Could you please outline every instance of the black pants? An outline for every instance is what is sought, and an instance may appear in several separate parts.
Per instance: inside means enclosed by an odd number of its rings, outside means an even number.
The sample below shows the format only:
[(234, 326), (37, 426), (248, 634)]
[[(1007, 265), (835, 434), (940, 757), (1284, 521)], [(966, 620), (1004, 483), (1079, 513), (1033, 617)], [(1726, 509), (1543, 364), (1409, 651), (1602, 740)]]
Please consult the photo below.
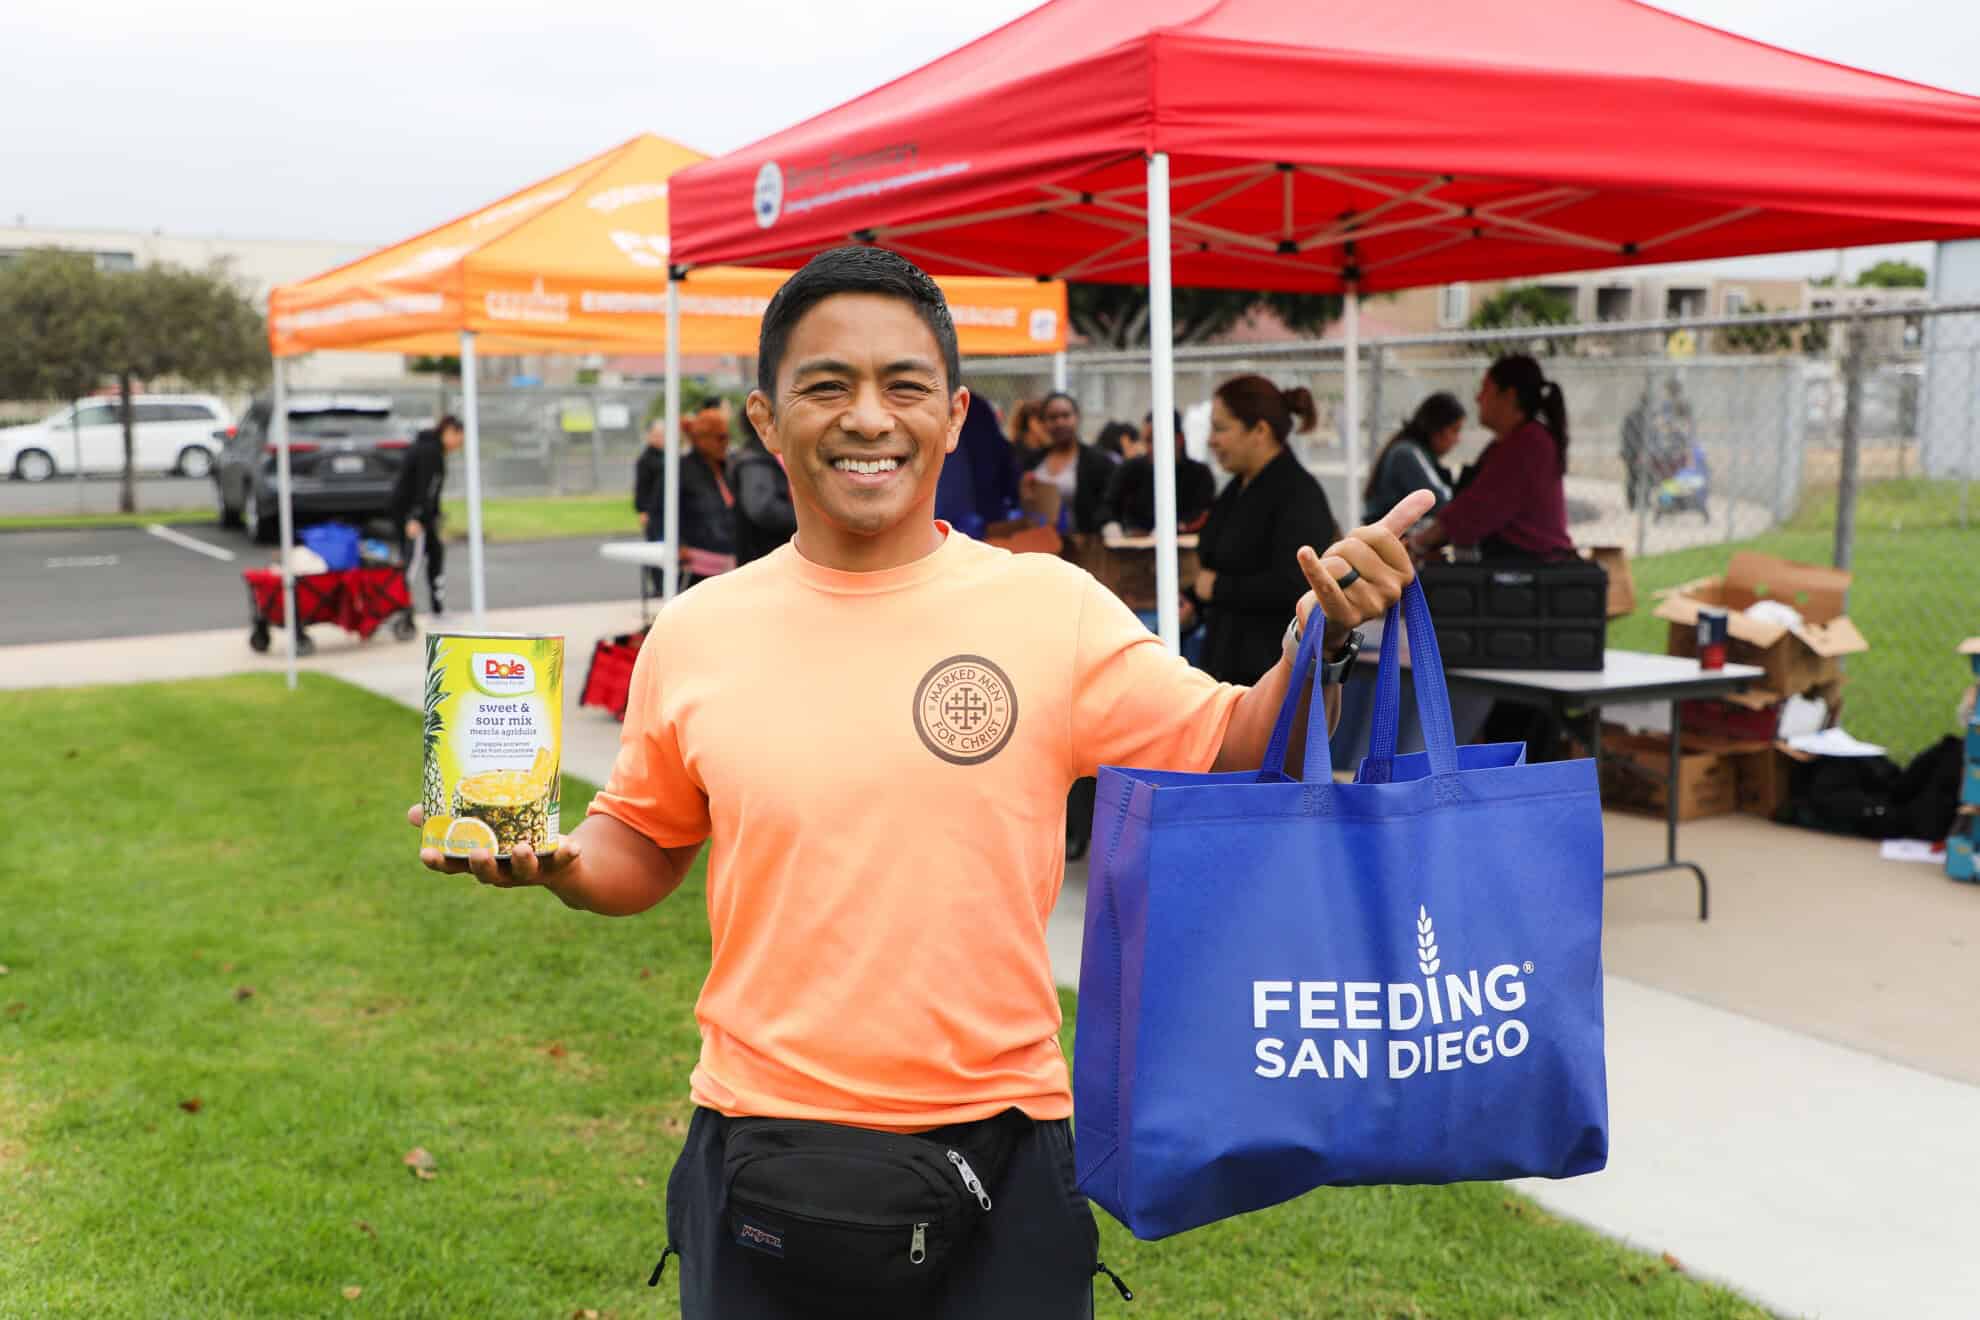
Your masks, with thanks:
[[(444, 562), (445, 558), (444, 543), (436, 516), (431, 520), (421, 520), (423, 544), (424, 567), (431, 612), (437, 614), (444, 612), (445, 582)], [(412, 552), (412, 538), (406, 536), (401, 529), (401, 555), (404, 562), (410, 563)], [(413, 584), (409, 581), (407, 585), (410, 596)]]
[[(1070, 1123), (1027, 1121), (998, 1185), (989, 1189), (996, 1204), (952, 1267), (932, 1310), (919, 1311), (914, 1320), (1091, 1320), (1099, 1235), (1090, 1207), (1075, 1182)], [(666, 1189), (666, 1221), (669, 1244), (679, 1256), (678, 1282), (682, 1320), (795, 1320), (830, 1314), (829, 1298), (797, 1311), (761, 1283), (754, 1254), (736, 1244), (727, 1229), (723, 1158), (725, 1119), (711, 1110), (697, 1109)]]

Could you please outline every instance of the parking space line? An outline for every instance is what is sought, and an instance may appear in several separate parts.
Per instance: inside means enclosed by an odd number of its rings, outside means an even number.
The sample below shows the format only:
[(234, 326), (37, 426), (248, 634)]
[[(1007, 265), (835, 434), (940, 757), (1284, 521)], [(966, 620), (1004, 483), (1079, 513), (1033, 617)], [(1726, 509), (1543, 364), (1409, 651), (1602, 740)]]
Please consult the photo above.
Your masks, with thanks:
[(144, 529), (150, 534), (182, 547), (223, 562), (233, 562), (236, 558), (235, 552), (183, 534), (161, 524), (150, 524)]

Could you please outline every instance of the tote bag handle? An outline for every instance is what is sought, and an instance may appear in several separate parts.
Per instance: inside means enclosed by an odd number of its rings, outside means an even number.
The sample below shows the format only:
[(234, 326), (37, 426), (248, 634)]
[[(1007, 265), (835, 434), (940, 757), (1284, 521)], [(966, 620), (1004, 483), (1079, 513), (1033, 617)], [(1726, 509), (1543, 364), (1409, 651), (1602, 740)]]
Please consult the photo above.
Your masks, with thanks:
[[(1294, 660), (1287, 694), (1280, 708), (1258, 777), (1262, 782), (1290, 779), (1284, 768), (1291, 731), (1299, 702), (1317, 671), (1319, 644), (1325, 632), (1325, 619), (1317, 608), (1310, 615)], [(1309, 712), (1302, 780), (1306, 782), (1332, 782), (1332, 770), (1325, 707), (1317, 684), (1313, 684), (1314, 698)]]
[(1419, 717), (1433, 775), (1455, 774), (1457, 765), (1454, 723), (1450, 710), (1447, 684), (1428, 605), (1419, 580), (1408, 584), (1399, 603), (1388, 611), (1378, 669), (1369, 754), (1362, 778), (1369, 783), (1388, 783), (1398, 740), (1401, 684), (1400, 655), (1405, 622), (1412, 659), (1411, 670)]

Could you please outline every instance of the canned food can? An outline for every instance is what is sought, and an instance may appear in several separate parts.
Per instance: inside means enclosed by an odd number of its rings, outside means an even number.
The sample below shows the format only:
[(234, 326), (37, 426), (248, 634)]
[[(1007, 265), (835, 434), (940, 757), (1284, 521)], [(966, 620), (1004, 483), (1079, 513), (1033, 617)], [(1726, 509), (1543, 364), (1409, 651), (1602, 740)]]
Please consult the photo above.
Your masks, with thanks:
[(553, 848), (559, 835), (561, 735), (564, 640), (561, 636), (482, 633), (429, 633), (423, 707), (422, 845), (456, 858), (484, 849), (503, 859), (522, 844), (540, 852)]
[(1702, 606), (1699, 610), (1696, 628), (1696, 650), (1700, 668), (1704, 670), (1723, 670), (1727, 656), (1729, 629), (1728, 612), (1722, 607)]

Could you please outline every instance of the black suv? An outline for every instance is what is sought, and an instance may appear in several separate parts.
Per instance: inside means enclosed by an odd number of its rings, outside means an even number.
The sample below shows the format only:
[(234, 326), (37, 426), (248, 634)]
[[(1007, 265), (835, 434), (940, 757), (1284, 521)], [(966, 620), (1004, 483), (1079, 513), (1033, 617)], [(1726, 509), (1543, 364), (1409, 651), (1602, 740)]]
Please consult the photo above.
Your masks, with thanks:
[[(395, 482), (411, 439), (411, 424), (394, 414), (392, 400), (381, 396), (298, 395), (288, 401), (293, 513), (298, 520), (335, 517), (359, 523), (388, 514)], [(272, 401), (257, 397), (226, 441), (213, 471), (221, 524), (244, 527), (260, 543), (273, 543), (279, 536), (276, 449), (271, 431)]]

